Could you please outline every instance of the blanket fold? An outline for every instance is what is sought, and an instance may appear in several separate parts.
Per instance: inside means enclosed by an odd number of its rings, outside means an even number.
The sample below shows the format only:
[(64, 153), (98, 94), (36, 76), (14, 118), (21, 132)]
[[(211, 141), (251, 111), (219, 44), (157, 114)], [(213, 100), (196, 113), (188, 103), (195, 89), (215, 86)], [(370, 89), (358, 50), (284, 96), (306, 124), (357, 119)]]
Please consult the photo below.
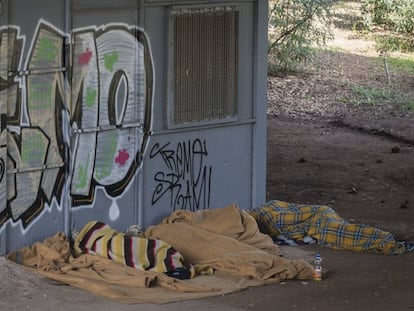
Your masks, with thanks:
[(210, 267), (216, 270), (223, 271), (250, 278), (263, 280), (272, 279), (280, 281), (295, 278), (304, 279), (311, 278), (313, 270), (312, 266), (304, 260), (293, 261), (282, 257), (278, 248), (269, 237), (259, 232), (256, 222), (252, 217), (234, 204), (224, 208), (198, 212), (180, 211), (175, 212), (169, 217), (163, 220), (162, 224), (148, 228), (144, 233), (147, 238), (163, 240), (172, 245), (188, 260), (195, 265), (197, 270), (202, 270)]
[(260, 232), (255, 219), (245, 211), (239, 209), (236, 203), (222, 208), (192, 212), (183, 210), (175, 211), (169, 216), (163, 219), (162, 224), (178, 223), (186, 223), (194, 227), (218, 234), (227, 236), (246, 244), (255, 246), (255, 247), (272, 254), (280, 255), (281, 253), (277, 245), (275, 245), (269, 236)]
[[(74, 242), (75, 254), (71, 250), (69, 241), (62, 232), (46, 240), (21, 249), (8, 255), (9, 259), (28, 267), (42, 276), (86, 290), (97, 295), (125, 303), (141, 303), (146, 302), (159, 303), (215, 296), (238, 291), (248, 287), (274, 283), (287, 279), (307, 279), (312, 277), (313, 267), (304, 260), (291, 260), (280, 256), (281, 252), (270, 237), (260, 232), (254, 218), (240, 209), (235, 204), (227, 207), (197, 212), (179, 211), (173, 213), (158, 225), (147, 228), (143, 240), (160, 241), (157, 247), (149, 247), (144, 243), (144, 247), (138, 247), (130, 241), (137, 241), (117, 232), (106, 225), (95, 221), (87, 223)], [(195, 270), (196, 277), (186, 280), (172, 278), (162, 272), (165, 267), (165, 258), (170, 258), (177, 265), (187, 260)], [(144, 259), (134, 267), (128, 265), (127, 256), (134, 252), (135, 259), (148, 257), (148, 250), (153, 258), (160, 258), (159, 262)], [(178, 256), (167, 257), (174, 253), (167, 251), (173, 249)], [(157, 250), (161, 256), (156, 256)]]
[(322, 246), (340, 250), (364, 251), (388, 254), (403, 254), (414, 249), (413, 244), (397, 241), (391, 233), (368, 225), (350, 223), (343, 219), (331, 208), (327, 206), (318, 205), (295, 204), (276, 200), (271, 200), (262, 206), (249, 212), (255, 219), (261, 231), (276, 240), (281, 237), (296, 241), (304, 241), (305, 237), (310, 237), (314, 239)]
[(194, 268), (185, 261), (182, 255), (175, 250), (172, 246), (161, 240), (157, 239), (148, 239), (136, 236), (129, 236), (123, 233), (117, 232), (108, 225), (98, 221), (89, 221), (83, 228), (77, 236), (74, 242), (74, 249), (77, 254), (85, 253), (98, 255), (104, 258), (107, 258), (119, 263), (127, 265), (139, 270), (148, 270), (166, 273), (171, 276), (175, 276), (181, 279), (186, 279), (194, 276)]
[[(169, 277), (165, 274), (157, 271), (138, 270), (128, 266), (100, 256), (88, 254), (82, 254), (77, 257), (71, 254), (69, 241), (64, 233), (58, 232), (55, 236), (8, 254), (7, 259), (26, 266), (42, 276), (83, 289), (103, 297), (111, 298), (120, 302), (129, 303), (151, 302), (162, 303), (176, 300), (174, 295), (168, 294), (169, 300), (158, 298), (160, 291), (188, 293), (190, 297), (208, 296), (219, 289), (209, 287)], [(142, 296), (145, 292), (149, 296)]]

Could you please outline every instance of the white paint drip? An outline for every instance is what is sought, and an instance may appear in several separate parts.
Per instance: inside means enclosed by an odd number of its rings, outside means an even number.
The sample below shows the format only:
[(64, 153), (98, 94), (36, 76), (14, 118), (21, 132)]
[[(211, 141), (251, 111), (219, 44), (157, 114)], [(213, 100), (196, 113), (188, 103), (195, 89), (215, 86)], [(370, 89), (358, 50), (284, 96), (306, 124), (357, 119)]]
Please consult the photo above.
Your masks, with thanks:
[(120, 215), (120, 211), (116, 200), (113, 200), (111, 206), (109, 210), (109, 217), (111, 221), (114, 221), (118, 219)]

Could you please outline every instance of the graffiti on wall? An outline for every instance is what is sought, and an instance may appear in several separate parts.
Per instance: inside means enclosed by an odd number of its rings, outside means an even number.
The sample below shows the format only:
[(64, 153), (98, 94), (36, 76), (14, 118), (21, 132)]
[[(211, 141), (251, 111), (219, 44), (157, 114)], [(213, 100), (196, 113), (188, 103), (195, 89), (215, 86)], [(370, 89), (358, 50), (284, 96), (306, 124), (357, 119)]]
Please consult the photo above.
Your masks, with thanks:
[(150, 121), (152, 82), (152, 65), (148, 43), (142, 32), (137, 32), (135, 28), (127, 30), (123, 27), (113, 26), (97, 29), (87, 29), (77, 30), (72, 33), (72, 81), (71, 86), (73, 107), (71, 118), (75, 133), (77, 133), (74, 145), (74, 161), (71, 188), (71, 195), (74, 206), (90, 203), (93, 199), (96, 186), (103, 186), (107, 194), (112, 197), (116, 197), (121, 194), (130, 182), (142, 159), (142, 154), (147, 143), (150, 126)]
[(62, 123), (63, 100), (63, 76), (60, 69), (64, 66), (62, 56), (64, 44), (64, 35), (48, 25), (41, 25), (37, 32), (23, 67), (21, 62), (24, 43), (24, 38), (20, 36), (18, 27), (0, 30), (2, 57), (5, 61), (1, 69), (1, 111), (6, 124), (2, 129), (2, 146), (7, 147), (2, 158), (6, 164), (7, 170), (6, 183), (4, 193), (6, 200), (2, 201), (3, 205), (0, 217), (0, 225), (10, 218), (15, 220), (20, 219), (23, 224), (27, 224), (42, 210), (45, 203), (60, 195), (63, 188), (64, 174), (64, 159), (65, 147), (63, 141), (62, 130), (58, 125)]
[(212, 166), (206, 165), (206, 160), (208, 153), (205, 140), (196, 139), (182, 142), (173, 147), (170, 142), (166, 143), (162, 145), (158, 143), (154, 144), (150, 152), (150, 159), (156, 158), (162, 162), (162, 168), (154, 174), (154, 179), (156, 185), (152, 195), (152, 203), (153, 205), (165, 196), (169, 198), (169, 202), (174, 210), (179, 209), (195, 211), (202, 209), (206, 209), (210, 207), (210, 196), (211, 184)]
[[(43, 209), (55, 200), (60, 206), (65, 183), (69, 182), (72, 207), (93, 203), (96, 189), (101, 187), (109, 197), (114, 198), (121, 196), (133, 178), (140, 165), (147, 142), (151, 121), (153, 78), (151, 51), (145, 33), (139, 28), (122, 24), (110, 24), (105, 26), (76, 29), (70, 35), (70, 44), (67, 36), (47, 22), (40, 20), (26, 57), (22, 55), (24, 51), (25, 37), (21, 35), (19, 27), (11, 26), (0, 28), (0, 110), (1, 118), (0, 155), (0, 227), (9, 220), (13, 223), (20, 221), (24, 227), (33, 222)], [(67, 55), (73, 56), (69, 63)]]

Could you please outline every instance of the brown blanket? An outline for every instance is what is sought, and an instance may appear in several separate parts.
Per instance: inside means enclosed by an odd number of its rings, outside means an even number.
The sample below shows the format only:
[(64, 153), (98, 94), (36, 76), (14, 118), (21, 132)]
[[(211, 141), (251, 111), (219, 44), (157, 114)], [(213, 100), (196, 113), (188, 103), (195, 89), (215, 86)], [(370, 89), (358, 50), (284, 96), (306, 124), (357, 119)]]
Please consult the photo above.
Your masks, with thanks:
[[(80, 288), (107, 298), (111, 298), (118, 301), (127, 303), (148, 302), (157, 302), (161, 303), (171, 301), (171, 299), (165, 301), (156, 299), (159, 291), (191, 293), (210, 293), (215, 291), (215, 288), (210, 288), (171, 278), (162, 273), (153, 271), (139, 270), (96, 255), (84, 254), (78, 257), (74, 257), (71, 252), (69, 240), (65, 237), (64, 233), (57, 233), (57, 234), (41, 243), (36, 243), (29, 247), (22, 248), (19, 251), (8, 254), (8, 259), (30, 268), (35, 269), (36, 273), (54, 280)], [(142, 289), (147, 289), (153, 287), (157, 289), (156, 295), (150, 293), (148, 297), (143, 296)]]
[(260, 233), (254, 220), (251, 216), (234, 205), (224, 208), (192, 213), (184, 211), (177, 211), (164, 220), (162, 224), (148, 228), (145, 233), (147, 238), (160, 239), (170, 244), (182, 254), (184, 258), (194, 264), (199, 273), (215, 270), (214, 275), (200, 275), (190, 280), (179, 280), (171, 278), (162, 273), (135, 269), (96, 255), (84, 254), (76, 258), (71, 254), (69, 242), (63, 233), (59, 233), (41, 243), (37, 243), (8, 255), (9, 259), (36, 270), (38, 274), (88, 291), (123, 303), (161, 303), (220, 295), (240, 290), (248, 287), (271, 283), (286, 279), (298, 278), (303, 279), (312, 277), (313, 268), (303, 260), (289, 260), (279, 256), (279, 250), (269, 237)]
[(196, 270), (201, 271), (207, 268), (227, 272), (252, 279), (278, 281), (295, 278), (304, 279), (311, 278), (313, 269), (305, 260), (291, 260), (281, 257), (279, 249), (273, 242), (270, 237), (259, 232), (258, 227), (253, 217), (241, 210), (235, 204), (224, 208), (198, 212), (176, 211), (169, 217), (163, 220), (162, 224), (146, 229), (145, 236), (152, 239), (160, 239), (170, 244), (183, 255), (185, 259), (196, 266)]

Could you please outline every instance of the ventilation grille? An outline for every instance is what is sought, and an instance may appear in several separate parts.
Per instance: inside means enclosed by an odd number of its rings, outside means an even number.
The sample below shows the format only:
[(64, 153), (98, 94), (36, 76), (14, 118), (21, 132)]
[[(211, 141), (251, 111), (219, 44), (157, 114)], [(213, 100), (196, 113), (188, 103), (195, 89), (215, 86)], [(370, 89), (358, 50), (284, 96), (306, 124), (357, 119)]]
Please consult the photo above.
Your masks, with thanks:
[(195, 10), (177, 11), (173, 12), (174, 30), (174, 83), (173, 124), (180, 124), (222, 119), (237, 115), (238, 42), (238, 14), (236, 10), (227, 7), (204, 10)]

